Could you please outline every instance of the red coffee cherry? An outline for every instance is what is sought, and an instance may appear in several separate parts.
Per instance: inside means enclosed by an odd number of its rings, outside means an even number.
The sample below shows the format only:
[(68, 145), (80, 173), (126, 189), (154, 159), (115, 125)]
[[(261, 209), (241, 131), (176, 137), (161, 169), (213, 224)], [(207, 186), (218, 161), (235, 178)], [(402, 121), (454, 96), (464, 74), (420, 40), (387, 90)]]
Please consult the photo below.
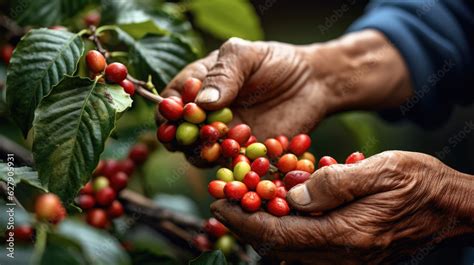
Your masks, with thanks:
[(33, 242), (33, 238), (34, 232), (33, 228), (29, 225), (19, 225), (18, 227), (17, 225), (13, 231), (15, 240), (21, 242)]
[(177, 129), (176, 125), (172, 124), (168, 122), (164, 122), (166, 123), (161, 124), (157, 131), (157, 137), (159, 141), (163, 143), (167, 143), (171, 142), (175, 139), (176, 135), (176, 131)]
[(282, 180), (276, 179), (272, 181), (276, 186), (277, 188), (280, 187), (284, 187), (284, 182)]
[(128, 175), (125, 173), (121, 171), (111, 176), (110, 179), (110, 186), (117, 192), (118, 192), (122, 190), (127, 186), (128, 180)]
[(205, 121), (206, 119), (206, 112), (200, 107), (195, 103), (191, 102), (192, 103), (187, 103), (183, 108), (183, 118), (190, 123), (199, 124)]
[(106, 211), (102, 209), (97, 208), (88, 211), (86, 216), (86, 220), (88, 224), (94, 227), (103, 229), (104, 227), (105, 229), (108, 223), (108, 219)]
[(253, 135), (252, 134), (244, 145), (246, 147), (247, 147), (252, 144), (257, 142), (257, 140), (256, 136)]
[(47, 221), (54, 223), (58, 222), (64, 218), (64, 209), (60, 200), (58, 196), (52, 193), (41, 194), (36, 200), (35, 205), (35, 211), (37, 219)]
[(172, 96), (168, 97), (168, 98), (173, 100), (179, 104), (184, 107), (184, 104), (182, 98), (181, 98), (177, 96)]
[(285, 184), (285, 188), (288, 190), (289, 190), (293, 187), (304, 182), (310, 178), (311, 174), (305, 171), (295, 170), (288, 172), (283, 180)]
[(162, 116), (166, 119), (172, 121), (178, 120), (182, 118), (183, 114), (183, 105), (182, 105), (176, 101), (170, 98), (166, 98), (160, 103), (159, 104), (159, 111)]
[(322, 167), (331, 165), (336, 164), (337, 164), (337, 161), (333, 158), (329, 156), (324, 156), (319, 160), (318, 167), (318, 168), (322, 168)]
[(101, 20), (101, 16), (99, 12), (95, 10), (94, 10), (90, 12), (84, 17), (84, 24), (87, 26), (97, 26), (99, 25)]
[(286, 173), (295, 169), (296, 169), (296, 165), (298, 161), (298, 158), (293, 154), (284, 154), (279, 160), (277, 164), (278, 169), (283, 173)]
[(257, 173), (253, 171), (249, 171), (244, 177), (244, 178), (242, 181), (247, 187), (250, 190), (255, 190), (260, 181), (260, 177)]
[(87, 52), (86, 57), (86, 63), (88, 68), (92, 73), (97, 74), (103, 72), (106, 66), (106, 61), (104, 56), (99, 52), (95, 50), (91, 50)]
[(227, 136), (228, 138), (233, 139), (239, 143), (239, 145), (244, 145), (249, 139), (251, 135), (251, 130), (249, 126), (245, 124), (239, 124), (235, 126), (228, 131)]
[(272, 182), (268, 180), (261, 180), (263, 181), (259, 182), (256, 188), (256, 191), (259, 196), (263, 199), (265, 200), (269, 200), (275, 197), (276, 195), (276, 185)]
[(250, 160), (244, 155), (242, 154), (237, 155), (236, 157), (232, 158), (231, 168), (235, 168), (235, 165), (240, 162), (245, 162), (249, 164), (250, 164)]
[(226, 184), (226, 182), (219, 180), (212, 180), (208, 185), (208, 191), (213, 198), (220, 199), (225, 198), (224, 188)]
[(0, 56), (2, 60), (3, 60), (6, 65), (8, 65), (10, 61), (14, 51), (15, 47), (9, 44), (4, 44), (0, 49)]
[(192, 238), (192, 242), (195, 247), (200, 251), (202, 252), (207, 251), (212, 249), (211, 245), (212, 245), (207, 236), (202, 234), (198, 234)]
[(122, 160), (119, 163), (120, 167), (120, 171), (121, 171), (127, 174), (127, 176), (131, 176), (133, 173), (135, 169), (135, 165), (134, 161), (129, 158)]
[(301, 155), (308, 150), (311, 145), (311, 139), (308, 135), (304, 134), (299, 134), (292, 138), (292, 139), (289, 145), (289, 151), (295, 154), (296, 155)]
[(276, 197), (280, 197), (281, 198), (286, 199), (287, 191), (285, 188), (286, 187), (280, 186), (278, 188), (277, 186)]
[(99, 176), (104, 175), (105, 161), (103, 160), (99, 160), (99, 161), (93, 173), (93, 176)]
[(314, 164), (309, 160), (307, 159), (302, 159), (298, 161), (296, 165), (296, 170), (300, 170), (305, 171), (311, 173), (313, 173), (315, 170)]
[(105, 69), (105, 76), (108, 82), (115, 83), (119, 83), (125, 79), (127, 78), (128, 72), (126, 66), (121, 63), (114, 63), (107, 65)]
[(288, 215), (290, 211), (288, 204), (285, 199), (279, 197), (275, 197), (267, 203), (267, 211), (273, 215), (279, 217)]
[(202, 81), (196, 78), (190, 78), (185, 81), (185, 82), (183, 86), (183, 90), (181, 94), (183, 102), (185, 103), (194, 102), (196, 97), (200, 90), (202, 86)]
[(200, 138), (203, 143), (208, 144), (217, 142), (218, 138), (219, 140), (220, 135), (219, 131), (214, 127), (210, 125), (205, 125), (201, 127), (200, 132)]
[(85, 210), (93, 208), (95, 204), (95, 200), (93, 196), (88, 194), (82, 194), (84, 195), (79, 195), (79, 197), (77, 199), (77, 203), (81, 209)]
[(219, 131), (220, 137), (225, 137), (229, 130), (228, 126), (224, 123), (223, 122), (215, 121), (216, 122), (212, 122), (210, 125), (215, 128)]
[(119, 217), (123, 215), (124, 211), (122, 204), (119, 201), (115, 200), (114, 200), (111, 205), (107, 208), (107, 215), (111, 218), (115, 218)]
[(228, 233), (228, 230), (226, 226), (225, 226), (215, 218), (210, 218), (205, 222), (204, 229), (207, 234), (215, 238), (219, 238), (222, 236), (223, 236)]
[(250, 212), (255, 212), (259, 210), (261, 206), (261, 199), (257, 193), (252, 191), (248, 191), (250, 192), (245, 193), (241, 200), (241, 206), (245, 211)]
[(226, 183), (226, 184), (224, 188), (224, 193), (227, 199), (233, 201), (239, 201), (244, 195), (248, 190), (244, 183), (243, 183), (239, 181), (233, 181)]
[(80, 194), (89, 194), (89, 195), (94, 193), (93, 187), (91, 182), (90, 181), (86, 183), (84, 187), (82, 187), (79, 193)]
[(209, 162), (213, 162), (217, 161), (220, 157), (222, 153), (222, 149), (219, 143), (214, 143), (211, 145), (206, 145), (202, 147), (200, 157)]
[(251, 166), (251, 170), (256, 172), (259, 176), (263, 176), (262, 177), (266, 175), (268, 171), (270, 166), (270, 162), (267, 158), (263, 157), (259, 157), (252, 162)]
[(279, 141), (281, 144), (284, 152), (287, 151), (289, 145), (289, 141), (287, 137), (283, 135), (279, 135), (281, 136), (277, 136), (275, 139)]
[(221, 143), (222, 149), (222, 153), (224, 157), (228, 157), (232, 158), (237, 156), (240, 152), (240, 146), (238, 142), (232, 139), (226, 139)]
[(107, 160), (105, 161), (105, 165), (103, 169), (103, 176), (110, 177), (116, 173), (116, 172), (121, 171), (121, 166), (119, 162), (119, 161), (110, 159), (112, 160)]
[(96, 192), (95, 197), (97, 204), (101, 205), (102, 206), (107, 206), (111, 204), (115, 199), (116, 197), (116, 193), (113, 188), (109, 187), (106, 187)]
[(149, 154), (148, 146), (145, 144), (142, 143), (138, 143), (134, 145), (129, 152), (129, 153), (128, 157), (137, 164), (139, 165), (144, 163), (147, 159)]
[(131, 96), (133, 96), (135, 92), (135, 85), (130, 81), (126, 79), (125, 79), (118, 84), (124, 89), (124, 91), (127, 93)]
[(357, 152), (353, 152), (355, 153), (350, 154), (347, 158), (345, 162), (347, 164), (352, 164), (360, 161), (365, 159), (365, 155), (364, 157), (363, 153)]
[(270, 139), (266, 139), (264, 143), (267, 148), (267, 155), (271, 158), (275, 158), (281, 156), (283, 152), (283, 148), (280, 142), (277, 140), (273, 138), (268, 138)]

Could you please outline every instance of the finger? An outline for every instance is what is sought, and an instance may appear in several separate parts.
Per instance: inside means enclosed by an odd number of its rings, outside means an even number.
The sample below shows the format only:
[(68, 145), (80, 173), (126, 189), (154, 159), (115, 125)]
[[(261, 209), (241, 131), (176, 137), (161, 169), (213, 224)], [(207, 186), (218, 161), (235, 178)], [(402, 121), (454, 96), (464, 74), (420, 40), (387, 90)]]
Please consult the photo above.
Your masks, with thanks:
[(220, 47), (217, 61), (207, 74), (203, 82), (203, 88), (198, 95), (196, 102), (205, 109), (214, 110), (229, 106), (237, 96), (241, 87), (243, 86), (245, 82), (256, 69), (259, 63), (266, 54), (262, 48), (257, 44), (237, 38), (231, 38)]
[(211, 205), (211, 210), (214, 216), (243, 240), (252, 244), (260, 253), (283, 249), (288, 250), (293, 249), (297, 250), (306, 249), (310, 246), (319, 247), (324, 247), (327, 243), (324, 235), (325, 231), (333, 231), (336, 229), (330, 228), (330, 223), (324, 218), (319, 218), (295, 216), (290, 216), (276, 217), (268, 213), (261, 211), (250, 214), (243, 211), (240, 206), (231, 203), (225, 200), (218, 200)]
[(396, 152), (386, 152), (353, 164), (348, 165), (338, 164), (324, 167), (316, 171), (309, 180), (302, 184), (296, 186), (288, 192), (287, 199), (291, 206), (299, 211), (310, 212), (318, 212), (330, 210), (358, 198), (385, 191), (395, 188), (399, 183), (396, 178), (391, 178), (393, 170), (391, 170), (396, 164), (398, 159)]

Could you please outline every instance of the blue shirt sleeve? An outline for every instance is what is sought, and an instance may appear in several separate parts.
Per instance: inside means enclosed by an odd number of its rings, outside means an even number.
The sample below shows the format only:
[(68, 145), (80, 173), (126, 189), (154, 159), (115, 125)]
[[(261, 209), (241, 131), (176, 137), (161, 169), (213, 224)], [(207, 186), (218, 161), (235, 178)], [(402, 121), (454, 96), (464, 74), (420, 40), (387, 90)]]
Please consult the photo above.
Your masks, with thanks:
[(408, 1), (388, 0), (382, 1), (371, 1), (365, 14), (350, 27), (348, 31), (357, 31), (369, 28), (381, 31), (401, 53), (409, 70), (414, 90), (414, 96), (398, 108), (381, 112), (383, 117), (390, 120), (398, 120), (404, 118), (411, 119), (423, 126), (429, 128), (441, 125), (449, 116), (455, 105), (469, 104), (474, 102), (473, 78), (474, 74), (474, 0), (412, 0)]

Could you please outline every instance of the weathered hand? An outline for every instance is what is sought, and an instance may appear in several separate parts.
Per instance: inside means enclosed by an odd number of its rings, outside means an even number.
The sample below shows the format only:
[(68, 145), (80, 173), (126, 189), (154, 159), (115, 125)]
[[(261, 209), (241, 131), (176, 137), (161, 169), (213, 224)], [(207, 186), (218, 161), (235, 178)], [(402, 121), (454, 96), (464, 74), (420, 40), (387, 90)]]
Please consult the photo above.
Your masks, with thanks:
[(304, 184), (294, 187), (288, 194), (287, 199), (294, 209), (305, 213), (324, 212), (323, 216), (287, 216), (278, 218), (264, 212), (249, 214), (242, 212), (241, 208), (223, 200), (215, 202), (211, 207), (215, 216), (245, 241), (251, 243), (258, 252), (292, 263), (315, 264), (321, 263), (340, 264), (362, 264), (390, 263), (402, 257), (416, 253), (418, 247), (469, 232), (474, 233), (472, 211), (473, 207), (472, 192), (474, 177), (457, 172), (430, 156), (418, 153), (394, 151), (388, 151), (351, 165), (334, 165), (320, 169)]

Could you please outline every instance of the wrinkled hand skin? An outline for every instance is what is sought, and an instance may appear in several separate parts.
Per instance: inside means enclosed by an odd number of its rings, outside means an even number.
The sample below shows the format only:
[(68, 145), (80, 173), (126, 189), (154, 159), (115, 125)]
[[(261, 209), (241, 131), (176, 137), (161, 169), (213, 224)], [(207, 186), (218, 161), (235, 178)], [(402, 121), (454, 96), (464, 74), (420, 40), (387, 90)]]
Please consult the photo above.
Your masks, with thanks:
[[(214, 103), (196, 102), (202, 107), (208, 110), (216, 110), (230, 105), (235, 117), (234, 124), (242, 122), (248, 124), (259, 139), (263, 139), (283, 134), (290, 136), (311, 130), (325, 114), (326, 110), (323, 103), (311, 99), (323, 98), (325, 88), (315, 77), (314, 70), (306, 59), (302, 47), (275, 42), (251, 42), (236, 38), (231, 38), (221, 46), (219, 50), (212, 53), (208, 56), (189, 65), (178, 74), (170, 83), (163, 92), (163, 96), (179, 96), (184, 83), (188, 78), (193, 77), (203, 80), (203, 88), (210, 87), (217, 88), (220, 92), (220, 99)], [(157, 112), (157, 121), (161, 121)]]
[[(288, 216), (277, 218), (263, 211), (252, 214), (244, 213), (240, 207), (223, 200), (216, 201), (211, 207), (214, 216), (226, 225), (243, 240), (250, 243), (262, 256), (267, 256), (276, 264), (366, 264), (391, 264), (402, 258), (411, 258), (424, 246), (430, 242), (436, 244), (445, 239), (461, 235), (474, 233), (473, 198), (473, 176), (457, 172), (430, 156), (418, 153), (395, 151), (388, 151), (351, 165), (332, 165), (316, 171), (308, 181), (292, 189), (287, 198), (292, 208), (308, 214), (304, 216)], [(303, 205), (298, 203), (297, 187), (305, 187), (310, 197), (310, 202)], [(316, 212), (323, 212), (322, 216), (310, 216)]]

